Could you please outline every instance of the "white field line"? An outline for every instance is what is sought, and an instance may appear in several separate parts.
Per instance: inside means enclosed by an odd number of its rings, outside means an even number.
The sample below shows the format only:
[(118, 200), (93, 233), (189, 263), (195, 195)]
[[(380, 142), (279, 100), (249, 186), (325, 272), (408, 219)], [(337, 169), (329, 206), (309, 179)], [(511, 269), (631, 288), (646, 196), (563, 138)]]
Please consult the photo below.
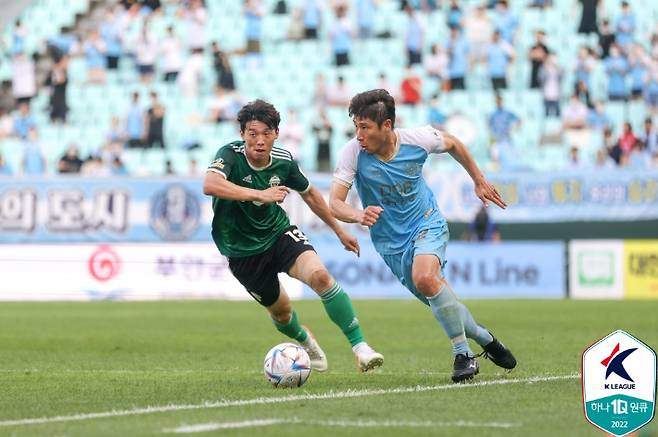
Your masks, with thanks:
[(269, 419), (251, 420), (238, 422), (208, 423), (193, 425), (183, 425), (177, 428), (163, 429), (162, 433), (168, 433), (185, 434), (212, 431), (226, 429), (247, 428), (267, 426), (281, 424), (301, 424), (317, 426), (336, 427), (356, 427), (360, 428), (379, 427), (394, 428), (417, 427), (446, 427), (457, 428), (461, 427), (470, 428), (501, 428), (506, 429), (520, 426), (519, 424), (500, 422), (483, 422), (461, 421), (444, 422), (426, 421), (364, 421), (360, 420), (356, 421), (336, 420), (325, 421), (307, 420), (297, 418), (283, 419), (276, 419)]
[(325, 393), (264, 397), (240, 400), (207, 401), (197, 404), (173, 404), (162, 406), (153, 406), (124, 410), (115, 410), (103, 412), (46, 417), (9, 420), (0, 421), (0, 427), (43, 424), (59, 422), (66, 422), (139, 415), (177, 411), (204, 409), (213, 409), (240, 406), (271, 404), (277, 403), (349, 398), (395, 394), (418, 393), (423, 392), (464, 389), (477, 387), (512, 384), (527, 384), (580, 378), (580, 374), (567, 374), (569, 375), (540, 376), (512, 379), (503, 379), (461, 384), (450, 384), (430, 386), (423, 386), (403, 387), (388, 389), (375, 389), (349, 390), (336, 392), (332, 391)]

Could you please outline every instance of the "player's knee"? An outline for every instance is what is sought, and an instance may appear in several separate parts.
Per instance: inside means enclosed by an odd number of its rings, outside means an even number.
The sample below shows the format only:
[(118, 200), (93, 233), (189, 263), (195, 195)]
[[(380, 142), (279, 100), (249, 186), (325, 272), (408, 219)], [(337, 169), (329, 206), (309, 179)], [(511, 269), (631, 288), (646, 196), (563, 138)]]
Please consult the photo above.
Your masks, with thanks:
[(440, 287), (440, 282), (436, 275), (429, 273), (421, 273), (423, 274), (418, 274), (413, 277), (414, 284), (417, 290), (421, 292), (424, 296), (434, 295)]
[(279, 323), (283, 324), (287, 324), (290, 320), (292, 316), (292, 304), (286, 304), (274, 309), (270, 308), (270, 312), (272, 319)]
[(326, 269), (322, 268), (323, 269), (318, 269), (312, 272), (310, 278), (310, 285), (314, 290), (319, 291), (324, 291), (333, 286), (334, 280), (330, 273)]

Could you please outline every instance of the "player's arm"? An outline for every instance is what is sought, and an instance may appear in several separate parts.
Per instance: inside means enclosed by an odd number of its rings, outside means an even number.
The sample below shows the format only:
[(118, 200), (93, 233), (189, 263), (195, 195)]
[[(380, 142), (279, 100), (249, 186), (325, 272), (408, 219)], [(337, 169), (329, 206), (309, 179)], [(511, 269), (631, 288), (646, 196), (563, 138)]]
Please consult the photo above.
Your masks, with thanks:
[(332, 184), (330, 194), (330, 204), (331, 214), (338, 220), (348, 223), (358, 223), (365, 226), (373, 226), (377, 221), (380, 215), (383, 211), (383, 208), (376, 206), (369, 206), (364, 210), (356, 208), (348, 204), (346, 200), (349, 188), (342, 184), (335, 181)]
[(239, 186), (227, 180), (223, 174), (216, 172), (208, 171), (205, 176), (203, 188), (204, 194), (227, 200), (248, 201), (256, 201), (266, 203), (282, 202), (290, 190), (288, 187), (282, 186), (271, 187), (265, 190), (257, 190)]
[(357, 239), (342, 228), (331, 213), (330, 209), (320, 191), (312, 186), (307, 191), (300, 193), (304, 201), (314, 213), (334, 231), (346, 249), (353, 252), (359, 256), (360, 254), (360, 248)]
[(443, 132), (444, 151), (448, 152), (468, 173), (475, 185), (475, 192), (478, 197), (486, 207), (490, 201), (494, 203), (503, 209), (507, 206), (494, 186), (486, 179), (474, 160), (462, 142), (454, 136), (446, 132)]

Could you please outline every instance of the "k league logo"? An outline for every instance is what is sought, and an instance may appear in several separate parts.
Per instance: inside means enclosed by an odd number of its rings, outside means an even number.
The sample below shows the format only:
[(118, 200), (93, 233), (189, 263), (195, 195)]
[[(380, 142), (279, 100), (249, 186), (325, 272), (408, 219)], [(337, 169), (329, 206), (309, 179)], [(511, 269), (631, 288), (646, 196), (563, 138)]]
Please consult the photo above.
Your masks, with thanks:
[(652, 420), (655, 409), (656, 383), (656, 354), (648, 345), (619, 329), (592, 345), (582, 355), (582, 366), (583, 405), (586, 419), (595, 426), (616, 436), (624, 436), (640, 428)]

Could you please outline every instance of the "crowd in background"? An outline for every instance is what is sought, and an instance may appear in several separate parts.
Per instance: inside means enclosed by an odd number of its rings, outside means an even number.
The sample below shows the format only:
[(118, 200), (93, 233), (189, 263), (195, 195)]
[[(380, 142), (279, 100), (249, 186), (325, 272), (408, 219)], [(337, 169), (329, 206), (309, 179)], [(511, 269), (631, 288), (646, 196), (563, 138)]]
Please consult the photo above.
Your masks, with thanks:
[[(87, 67), (86, 78), (89, 87), (106, 82), (126, 62), (133, 62), (141, 85), (164, 83), (176, 88), (182, 96), (195, 97), (203, 92), (203, 63), (212, 62), (214, 91), (198, 123), (233, 123), (244, 100), (234, 64), (238, 57), (246, 69), (263, 67), (263, 18), (268, 14), (289, 14), (288, 40), (328, 40), (332, 51), (331, 67), (339, 70), (335, 83), (331, 84), (319, 73), (309, 104), (317, 113), (311, 127), (300, 124), (296, 108), (279, 108), (285, 115), (278, 141), (298, 157), (308, 134), (316, 137), (316, 171), (332, 171), (331, 135), (352, 135), (349, 127), (332, 125), (326, 111), (332, 107), (346, 107), (355, 91), (340, 73), (343, 67), (354, 63), (353, 46), (363, 39), (400, 37), (404, 39), (406, 67), (400, 83), (390, 83), (384, 71), (375, 86), (388, 89), (400, 105), (427, 107), (427, 122), (443, 129), (452, 114), (446, 112), (442, 103), (451, 94), (470, 89), (469, 72), (476, 68), (484, 68), (497, 106), (488, 117), (489, 157), (495, 168), (515, 169), (519, 156), (513, 140), (515, 131), (525, 118), (508, 107), (503, 94), (517, 78), (510, 75), (511, 66), (520, 59), (518, 29), (521, 18), (505, 0), (475, 2), (418, 0), (397, 2), (406, 16), (403, 29), (383, 29), (377, 27), (379, 0), (300, 0), (292, 5), (284, 0), (264, 4), (258, 0), (244, 0), (245, 46), (238, 50), (224, 50), (222, 42), (208, 40), (209, 11), (201, 0), (167, 2), (126, 0), (105, 6), (98, 26), (87, 31), (66, 27), (43, 43), (50, 71), (39, 81), (35, 55), (26, 51), (24, 42), (31, 25), (18, 20), (13, 23), (12, 37), (8, 48), (12, 65), (11, 88), (0, 95), (0, 139), (19, 138), (23, 144), (23, 156), (19, 168), (11, 168), (3, 158), (0, 144), (0, 174), (42, 175), (48, 170), (35, 111), (47, 111), (50, 124), (69, 124), (68, 71), (71, 58), (84, 58)], [(637, 31), (637, 12), (624, 0), (619, 15), (601, 17), (601, 6), (597, 0), (580, 0), (580, 17), (577, 32), (587, 36), (574, 65), (560, 65), (559, 48), (549, 46), (544, 29), (536, 29), (535, 40), (525, 54), (530, 71), (527, 89), (538, 89), (543, 99), (543, 118), (559, 120), (561, 139), (569, 168), (628, 167), (636, 169), (658, 167), (658, 131), (655, 120), (658, 110), (658, 23), (649, 35)], [(97, 176), (129, 174), (123, 162), (123, 150), (183, 147), (190, 150), (201, 146), (193, 141), (172, 146), (166, 137), (164, 126), (169, 110), (155, 89), (146, 100), (134, 91), (127, 112), (114, 115), (102, 147), (83, 157), (77, 144), (69, 144), (55, 166), (55, 172)], [(616, 132), (605, 105), (631, 101), (646, 104), (646, 118), (640, 127), (625, 121), (622, 131)], [(175, 19), (182, 26), (167, 26), (163, 35), (155, 35), (149, 23), (165, 7), (176, 7)], [(425, 19), (436, 10), (443, 11), (449, 38), (438, 42)], [(595, 100), (592, 96), (592, 71), (603, 68), (607, 77), (607, 96)], [(594, 157), (583, 157), (580, 145), (589, 142), (592, 135), (602, 135), (603, 144)], [(31, 100), (43, 88), (50, 93), (48, 108), (34, 107)], [(549, 0), (531, 0), (527, 8), (552, 8)], [(335, 18), (328, 26), (321, 19), (329, 7)], [(196, 159), (190, 159), (188, 175), (198, 174)], [(437, 84), (429, 96), (424, 90), (423, 80)], [(175, 174), (172, 163), (167, 161), (162, 174)], [(566, 76), (573, 78), (568, 96), (564, 94)], [(127, 28), (137, 25), (140, 30), (128, 38)]]

